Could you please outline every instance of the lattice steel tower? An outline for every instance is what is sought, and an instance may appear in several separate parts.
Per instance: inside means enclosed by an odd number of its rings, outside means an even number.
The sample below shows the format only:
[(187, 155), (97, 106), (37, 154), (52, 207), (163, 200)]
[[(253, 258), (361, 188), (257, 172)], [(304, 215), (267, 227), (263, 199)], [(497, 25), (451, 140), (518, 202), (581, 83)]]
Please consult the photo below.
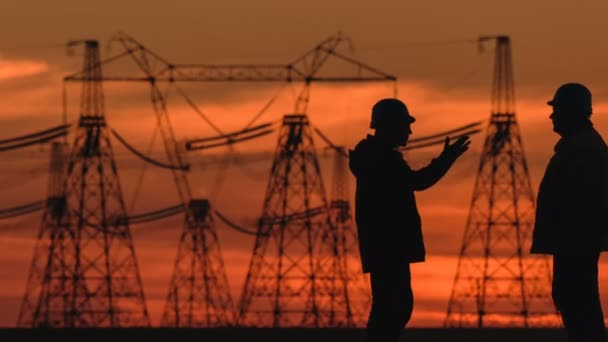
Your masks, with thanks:
[(350, 305), (350, 315), (349, 319), (355, 326), (364, 327), (367, 321), (371, 304), (371, 294), (368, 276), (362, 273), (359, 251), (357, 232), (352, 217), (349, 186), (347, 178), (347, 152), (345, 146), (336, 146), (333, 150), (334, 154), (334, 158), (331, 200), (331, 216), (332, 222), (338, 235), (343, 264), (348, 298)]
[(445, 327), (493, 327), (497, 326), (522, 327), (558, 325), (558, 318), (550, 296), (551, 277), (547, 258), (529, 254), (535, 211), (535, 201), (523, 148), (521, 135), (516, 119), (510, 40), (508, 36), (480, 37), (480, 43), (487, 40), (496, 40), (494, 75), (492, 91), (492, 110), (480, 162), (468, 219), (465, 230), (456, 274), (445, 320)]
[[(193, 80), (194, 76), (180, 73), (173, 74), (175, 65), (168, 62), (126, 34), (120, 33), (113, 38), (124, 48), (120, 53), (101, 62), (105, 67), (124, 58), (131, 58), (142, 73), (135, 75), (126, 75), (122, 72), (113, 75), (109, 73), (101, 79), (105, 82), (149, 82), (151, 100), (160, 134), (165, 150), (168, 163), (155, 164), (171, 170), (179, 199), (184, 208), (185, 216), (173, 273), (171, 277), (161, 322), (161, 326), (176, 327), (218, 327), (233, 325), (235, 314), (216, 229), (211, 217), (210, 203), (207, 199), (194, 197), (191, 190), (188, 179), (189, 165), (186, 160), (183, 144), (178, 143), (168, 111), (166, 95), (161, 90), (161, 84), (167, 85), (180, 80)], [(76, 74), (66, 77), (67, 81), (83, 81), (83, 74)], [(189, 65), (185, 68), (194, 68), (197, 66)]]
[(48, 204), (44, 213), (24, 298), (17, 325), (24, 327), (116, 327), (149, 326), (149, 319), (130, 230), (126, 220), (125, 206), (105, 120), (102, 78), (97, 41), (84, 41), (85, 49), (80, 115), (74, 142), (68, 157), (64, 177), (62, 153), (55, 146), (51, 166)]
[(283, 120), (263, 207), (263, 213), (260, 219), (252, 257), (241, 296), (238, 321), (238, 325), (262, 327), (328, 327), (352, 325), (352, 318), (337, 233), (331, 222), (329, 207), (313, 142), (312, 133), (307, 115), (285, 115)]
[(222, 327), (234, 325), (234, 310), (216, 231), (212, 218), (210, 204), (207, 199), (192, 199), (189, 203), (185, 224), (180, 240), (167, 300), (161, 322), (161, 326), (178, 327)]

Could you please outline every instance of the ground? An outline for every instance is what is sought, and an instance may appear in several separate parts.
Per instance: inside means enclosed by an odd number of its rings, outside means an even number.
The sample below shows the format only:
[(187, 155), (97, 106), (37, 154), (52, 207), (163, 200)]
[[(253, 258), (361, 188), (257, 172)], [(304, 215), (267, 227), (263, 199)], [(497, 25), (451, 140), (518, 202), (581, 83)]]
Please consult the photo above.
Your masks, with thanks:
[[(38, 329), (0, 329), (0, 341), (7, 342), (20, 341), (85, 341), (89, 342), (102, 341), (120, 342), (153, 341), (168, 341), (172, 342), (191, 341), (220, 342), (227, 341), (266, 342), (343, 342), (363, 342), (363, 330), (357, 329), (161, 329), (156, 329), (86, 329), (66, 330), (56, 329), (52, 330)], [(504, 342), (508, 341), (525, 342), (540, 342), (544, 341), (559, 342), (567, 342), (562, 330), (548, 329), (407, 329), (400, 340), (410, 342), (458, 341), (475, 342)]]

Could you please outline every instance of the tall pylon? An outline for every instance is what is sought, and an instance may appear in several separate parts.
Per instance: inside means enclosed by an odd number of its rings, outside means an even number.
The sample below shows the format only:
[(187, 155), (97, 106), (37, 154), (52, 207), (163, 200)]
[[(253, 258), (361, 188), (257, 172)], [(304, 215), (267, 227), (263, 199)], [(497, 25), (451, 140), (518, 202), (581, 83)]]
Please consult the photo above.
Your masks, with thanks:
[(362, 271), (359, 250), (357, 232), (353, 221), (351, 207), (349, 185), (347, 178), (347, 152), (345, 146), (336, 146), (333, 150), (334, 155), (332, 187), (330, 207), (331, 207), (331, 219), (339, 238), (340, 250), (342, 254), (343, 268), (345, 271), (345, 279), (349, 303), (351, 317), (349, 319), (355, 326), (362, 327), (366, 324), (371, 306), (371, 295), (369, 279)]
[[(141, 72), (135, 75), (126, 73), (120, 69), (108, 72), (100, 81), (107, 82), (145, 82), (149, 84), (151, 101), (167, 158), (167, 163), (152, 163), (158, 166), (171, 170), (179, 199), (185, 213), (183, 227), (174, 268), (168, 288), (164, 310), (161, 319), (161, 325), (167, 327), (216, 327), (229, 326), (234, 323), (235, 312), (221, 254), (216, 228), (210, 215), (212, 213), (208, 199), (193, 196), (188, 177), (190, 166), (184, 153), (185, 146), (177, 141), (168, 110), (166, 93), (160, 89), (162, 84), (170, 85), (177, 81), (201, 80), (202, 74), (195, 73), (187, 75), (181, 72), (165, 74), (169, 69), (181, 68), (163, 59), (123, 32), (113, 38), (124, 48), (120, 53), (101, 62), (104, 66), (108, 67), (124, 58), (132, 60)], [(63, 79), (66, 81), (82, 82), (86, 75), (76, 73)], [(191, 70), (197, 66), (189, 65), (183, 68)], [(186, 268), (187, 261), (191, 263), (191, 269)], [(217, 70), (212, 65), (213, 75)]]
[(352, 325), (351, 313), (337, 232), (331, 221), (328, 202), (314, 146), (311, 127), (307, 115), (296, 114), (284, 116), (263, 206), (263, 213), (260, 219), (252, 257), (246, 277), (240, 302), (239, 314), (237, 323), (242, 326), (269, 327), (335, 327)]
[(126, 219), (125, 206), (105, 119), (103, 91), (101, 81), (102, 77), (97, 40), (86, 40), (83, 73), (85, 77), (82, 88), (79, 120), (74, 142), (68, 156), (64, 175), (62, 153), (54, 146), (51, 164), (51, 174), (48, 204), (44, 213), (24, 298), (18, 320), (18, 327), (123, 327), (146, 326), (150, 324), (130, 230)]
[(519, 128), (515, 113), (515, 100), (510, 41), (508, 36), (480, 37), (480, 43), (489, 40), (495, 41), (495, 61), (491, 103), (492, 109), (476, 180), (469, 215), (465, 230), (456, 273), (445, 320), (445, 327), (534, 327), (559, 325), (559, 319), (551, 299), (551, 277), (548, 258), (529, 254), (535, 212), (535, 201)]

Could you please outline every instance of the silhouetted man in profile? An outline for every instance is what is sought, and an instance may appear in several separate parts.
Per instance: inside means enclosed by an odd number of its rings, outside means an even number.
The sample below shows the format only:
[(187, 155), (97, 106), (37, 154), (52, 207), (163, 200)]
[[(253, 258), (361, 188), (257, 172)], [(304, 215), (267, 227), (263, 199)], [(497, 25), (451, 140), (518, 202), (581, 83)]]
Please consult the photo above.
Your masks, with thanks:
[(553, 99), (547, 103), (554, 108), (551, 117), (554, 131), (562, 137), (555, 147), (555, 152), (547, 167), (539, 189), (535, 224), (531, 253), (553, 254), (553, 279), (552, 294), (554, 302), (561, 315), (570, 342), (604, 342), (605, 330), (598, 285), (598, 262), (600, 251), (606, 250), (606, 240), (608, 229), (608, 149), (603, 139), (594, 128), (590, 118), (592, 111), (591, 93), (584, 85), (573, 83), (567, 83), (558, 88)]
[(381, 100), (372, 107), (371, 129), (375, 129), (375, 134), (366, 136), (350, 153), (350, 168), (356, 179), (356, 219), (363, 272), (370, 273), (372, 293), (372, 306), (368, 322), (366, 339), (370, 342), (396, 342), (411, 316), (413, 308), (413, 295), (411, 287), (410, 263), (425, 261), (425, 251), (421, 227), (421, 221), (415, 202), (414, 191), (425, 190), (440, 180), (458, 157), (468, 149), (469, 143), (468, 137), (463, 137), (450, 145), (447, 137), (442, 153), (426, 167), (416, 171), (411, 169), (396, 148), (407, 144), (411, 132), (411, 124), (416, 120), (409, 113), (405, 104), (397, 99), (390, 98)]

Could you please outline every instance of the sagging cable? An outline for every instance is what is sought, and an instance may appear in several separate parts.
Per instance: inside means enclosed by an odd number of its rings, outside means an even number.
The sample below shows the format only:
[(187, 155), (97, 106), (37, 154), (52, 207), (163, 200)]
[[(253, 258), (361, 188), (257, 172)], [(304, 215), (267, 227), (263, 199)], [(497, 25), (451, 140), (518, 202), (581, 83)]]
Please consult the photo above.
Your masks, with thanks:
[(119, 142), (126, 148), (135, 155), (141, 159), (151, 164), (159, 167), (168, 169), (177, 170), (187, 171), (191, 168), (189, 165), (185, 165), (181, 166), (167, 164), (153, 159), (136, 150), (134, 147), (129, 144), (113, 129), (110, 129), (112, 133)]
[(252, 231), (242, 227), (234, 223), (219, 212), (219, 211), (215, 210), (214, 212), (217, 217), (222, 221), (229, 227), (237, 231), (245, 234), (257, 236), (258, 235), (263, 235), (261, 236), (268, 235), (269, 234), (262, 234), (258, 232), (260, 231)]
[(25, 215), (31, 213), (41, 210), (45, 207), (45, 201), (37, 201), (35, 202), (26, 204), (15, 207), (3, 209), (0, 210), (0, 219), (5, 219), (12, 218)]

